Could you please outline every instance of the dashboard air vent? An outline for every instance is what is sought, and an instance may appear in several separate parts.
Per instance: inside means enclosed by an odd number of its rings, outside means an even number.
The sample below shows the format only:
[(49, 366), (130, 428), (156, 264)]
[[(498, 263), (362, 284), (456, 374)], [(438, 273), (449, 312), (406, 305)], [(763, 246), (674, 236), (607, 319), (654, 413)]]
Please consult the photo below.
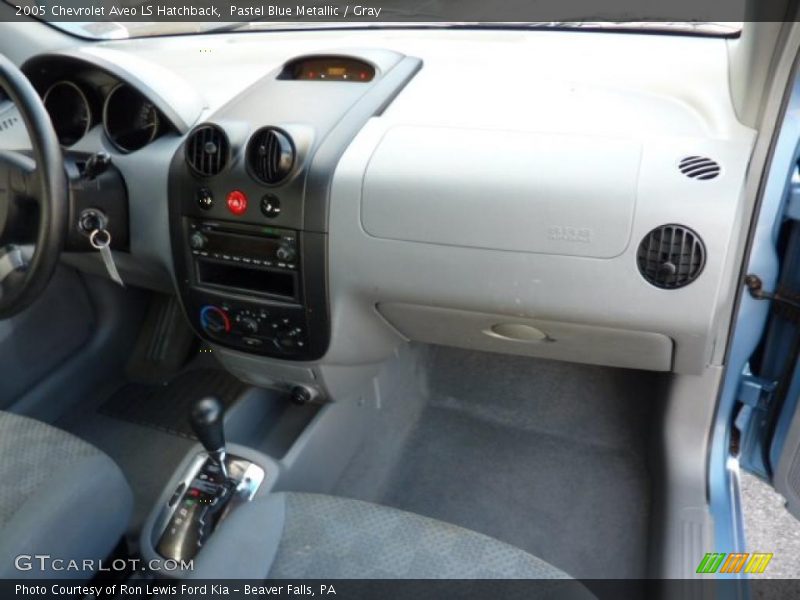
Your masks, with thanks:
[(202, 125), (195, 129), (188, 137), (185, 153), (187, 162), (194, 171), (201, 176), (208, 177), (216, 175), (222, 171), (227, 164), (230, 147), (226, 134), (219, 127), (212, 125)]
[(640, 244), (637, 253), (637, 264), (642, 275), (650, 284), (663, 289), (675, 289), (683, 287), (694, 281), (702, 272), (705, 262), (705, 247), (700, 237), (690, 229), (681, 225), (670, 224), (656, 228), (646, 235)]
[(690, 156), (681, 160), (679, 164), (680, 171), (685, 175), (690, 178), (702, 180), (708, 180), (716, 178), (720, 173), (721, 169), (719, 164), (710, 158), (698, 156)]
[(293, 166), (295, 158), (294, 146), (288, 135), (277, 129), (270, 127), (260, 129), (254, 133), (248, 145), (247, 152), (247, 162), (252, 174), (260, 181), (267, 184), (277, 184), (284, 180), (289, 174)]

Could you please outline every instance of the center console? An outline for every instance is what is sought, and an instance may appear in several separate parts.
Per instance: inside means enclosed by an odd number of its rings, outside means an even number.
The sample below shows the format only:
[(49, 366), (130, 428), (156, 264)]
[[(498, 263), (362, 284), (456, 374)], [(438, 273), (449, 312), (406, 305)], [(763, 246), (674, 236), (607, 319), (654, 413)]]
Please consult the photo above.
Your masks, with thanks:
[(224, 412), (222, 403), (217, 398), (209, 396), (197, 399), (190, 415), (191, 425), (204, 450), (190, 453), (179, 467), (147, 522), (141, 540), (142, 552), (148, 559), (159, 558), (186, 561), (193, 559), (200, 551), (223, 520), (240, 506), (249, 502), (258, 494), (263, 495), (269, 492), (278, 475), (278, 465), (269, 458), (249, 448), (239, 446), (227, 447), (223, 430)]
[[(328, 203), (334, 172), (343, 153), (368, 120), (380, 114), (421, 68), (421, 60), (386, 50), (359, 50), (344, 54), (322, 54), (296, 58), (266, 75), (190, 131), (171, 159), (168, 184), (169, 224), (175, 283), (183, 309), (196, 333), (211, 344), (238, 352), (221, 352), (226, 368), (236, 367), (236, 376), (262, 387), (264, 370), (295, 373), (312, 369), (257, 360), (260, 356), (290, 361), (316, 361), (327, 353), (331, 338), (328, 268)], [(214, 555), (227, 533), (247, 536), (247, 516), (261, 496), (268, 496), (281, 475), (281, 485), (289, 485), (302, 469), (323, 484), (336, 469), (311, 468), (306, 457), (320, 450), (298, 427), (334, 427), (343, 434), (341, 457), (354, 450), (355, 438), (339, 426), (344, 419), (362, 419), (365, 412), (349, 402), (330, 403), (324, 413), (300, 409), (275, 430), (270, 445), (249, 436), (241, 438), (282, 458), (280, 463), (252, 447), (224, 443), (220, 404), (206, 397), (194, 406), (191, 425), (203, 447), (192, 450), (178, 467), (144, 525), (139, 547), (144, 559), (202, 560)], [(311, 405), (316, 392), (305, 379), (281, 400)], [(263, 405), (254, 411), (265, 419), (279, 415)], [(286, 462), (293, 446), (281, 450), (290, 439), (303, 450)], [(259, 434), (264, 436), (270, 425), (252, 418)], [(176, 572), (162, 575), (176, 577), (190, 574)]]
[(327, 270), (328, 196), (334, 170), (343, 152), (367, 120), (381, 112), (421, 66), (421, 61), (394, 52), (379, 50), (296, 58), (264, 77), (191, 131), (172, 159), (169, 182), (170, 228), (176, 283), (188, 319), (200, 336), (213, 343), (244, 352), (287, 360), (308, 361), (320, 359), (328, 349), (331, 333)]

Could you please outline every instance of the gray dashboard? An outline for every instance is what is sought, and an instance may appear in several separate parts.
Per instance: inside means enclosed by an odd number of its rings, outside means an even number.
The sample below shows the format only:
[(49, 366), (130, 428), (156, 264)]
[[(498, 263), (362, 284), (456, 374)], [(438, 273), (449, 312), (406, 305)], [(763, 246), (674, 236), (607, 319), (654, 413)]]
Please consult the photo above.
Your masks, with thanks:
[[(155, 103), (171, 125), (162, 135), (136, 152), (120, 153), (96, 125), (73, 147), (85, 151), (107, 150), (127, 181), (130, 207), (130, 255), (119, 257), (124, 277), (142, 286), (181, 289), (175, 273), (175, 229), (170, 230), (170, 175), (191, 130), (218, 117), (236, 144), (261, 126), (276, 125), (296, 133), (315, 126), (311, 114), (326, 102), (324, 83), (298, 86), (293, 108), (272, 83), (286, 64), (299, 56), (330, 55), (360, 57), (387, 74), (402, 57), (412, 57), (420, 66), (390, 93), (356, 114), (345, 110), (323, 130), (331, 135), (348, 113), (353, 120), (326, 158), (315, 139), (308, 161), (326, 160), (324, 168), (304, 180), (305, 202), (303, 221), (291, 226), (325, 233), (325, 263), (317, 275), (324, 278), (330, 339), (323, 354), (309, 361), (276, 358), (218, 345), (218, 355), (236, 375), (259, 384), (285, 380), (315, 384), (334, 394), (357, 374), (373, 370), (407, 340), (632, 368), (696, 374), (713, 361), (728, 324), (720, 313), (736, 265), (728, 252), (741, 235), (743, 180), (756, 133), (737, 121), (730, 99), (725, 39), (578, 32), (404, 31), (272, 32), (88, 43), (58, 51), (129, 82)], [(642, 257), (642, 242), (665, 225), (701, 240), (704, 260), (688, 284), (662, 288), (643, 277), (643, 260), (658, 260), (658, 253)], [(681, 171), (682, 159), (707, 158), (718, 167), (713, 178), (700, 178)], [(66, 257), (83, 268), (98, 269), (91, 257)], [(663, 261), (676, 249), (661, 235)]]

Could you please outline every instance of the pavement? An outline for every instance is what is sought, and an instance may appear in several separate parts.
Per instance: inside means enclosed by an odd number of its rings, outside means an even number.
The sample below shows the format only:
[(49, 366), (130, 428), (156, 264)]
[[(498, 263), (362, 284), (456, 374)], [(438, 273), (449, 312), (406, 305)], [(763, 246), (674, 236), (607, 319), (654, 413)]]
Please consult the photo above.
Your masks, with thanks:
[(778, 579), (800, 578), (800, 521), (791, 515), (784, 506), (785, 502), (782, 496), (773, 490), (770, 486), (751, 474), (741, 472), (741, 494), (745, 525), (746, 544), (748, 552), (762, 552), (775, 554), (764, 573), (758, 577)]

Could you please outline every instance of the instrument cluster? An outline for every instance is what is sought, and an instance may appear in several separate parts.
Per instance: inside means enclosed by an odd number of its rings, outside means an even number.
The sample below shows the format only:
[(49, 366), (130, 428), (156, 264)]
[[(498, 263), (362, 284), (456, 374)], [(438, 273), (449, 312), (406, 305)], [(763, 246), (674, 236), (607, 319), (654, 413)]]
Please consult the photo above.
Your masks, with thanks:
[(52, 64), (40, 66), (28, 75), (41, 95), (61, 145), (68, 148), (78, 143), (95, 126), (101, 126), (109, 143), (120, 153), (130, 153), (141, 149), (172, 128), (170, 123), (152, 100), (144, 93), (129, 83), (120, 80), (101, 70), (57, 61)]

